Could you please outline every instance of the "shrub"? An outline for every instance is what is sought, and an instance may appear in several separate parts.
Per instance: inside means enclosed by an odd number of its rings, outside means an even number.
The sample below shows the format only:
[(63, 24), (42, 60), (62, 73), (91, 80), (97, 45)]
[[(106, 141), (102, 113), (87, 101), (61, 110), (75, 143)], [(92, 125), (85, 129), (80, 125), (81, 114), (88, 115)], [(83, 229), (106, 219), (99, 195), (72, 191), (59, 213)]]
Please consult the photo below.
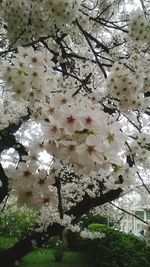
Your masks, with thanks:
[(18, 209), (19, 208), (15, 205), (10, 204), (6, 206), (4, 211), (3, 212), (0, 217), (0, 231), (5, 234), (5, 233), (15, 237), (18, 239), (19, 238), (26, 234), (26, 232), (30, 230), (31, 229), (33, 229), (36, 222), (37, 216), (37, 214), (30, 210), (25, 207), (25, 206)]
[(4, 235), (0, 235), (0, 251), (2, 251), (6, 249), (7, 249), (15, 244), (16, 240), (15, 238), (11, 237), (7, 234), (2, 234)]
[[(88, 226), (89, 225), (94, 223), (95, 224), (106, 224), (107, 226), (108, 220), (106, 217), (98, 215), (95, 215), (91, 213), (90, 213), (85, 216), (83, 216), (81, 221), (80, 222), (80, 226), (83, 228), (87, 228)], [(112, 226), (112, 221), (111, 224)]]
[(99, 267), (99, 266), (104, 267), (149, 267), (150, 265), (150, 253), (149, 249), (146, 245), (145, 241), (138, 238), (131, 234), (126, 234), (116, 230), (110, 228), (105, 225), (94, 224), (87, 227), (92, 231), (99, 231), (105, 234), (105, 237), (104, 237), (98, 241), (96, 248), (96, 266)]

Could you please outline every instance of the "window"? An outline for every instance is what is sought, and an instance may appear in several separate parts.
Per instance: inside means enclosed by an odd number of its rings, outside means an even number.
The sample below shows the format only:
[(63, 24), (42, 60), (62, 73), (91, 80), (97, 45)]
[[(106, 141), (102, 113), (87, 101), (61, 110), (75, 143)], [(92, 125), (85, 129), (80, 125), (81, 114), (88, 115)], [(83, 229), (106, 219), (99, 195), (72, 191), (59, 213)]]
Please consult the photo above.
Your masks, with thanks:
[(146, 219), (149, 220), (150, 220), (150, 210), (147, 210), (146, 213)]
[(137, 224), (137, 230), (142, 229), (142, 225), (141, 224)]
[(140, 217), (138, 218), (144, 220), (144, 211), (136, 211), (135, 214), (137, 217)]

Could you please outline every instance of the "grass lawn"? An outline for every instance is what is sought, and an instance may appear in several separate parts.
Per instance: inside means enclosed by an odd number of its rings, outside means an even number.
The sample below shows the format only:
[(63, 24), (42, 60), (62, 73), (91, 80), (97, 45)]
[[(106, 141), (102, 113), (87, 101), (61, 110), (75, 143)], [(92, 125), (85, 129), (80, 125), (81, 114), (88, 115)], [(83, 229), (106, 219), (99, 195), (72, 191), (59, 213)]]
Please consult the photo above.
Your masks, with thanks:
[[(89, 253), (82, 252), (66, 251), (64, 254), (63, 260), (60, 262), (55, 262), (55, 260), (51, 249), (42, 248), (34, 251), (28, 254), (23, 258), (21, 259), (19, 264), (18, 267), (94, 267), (93, 263), (93, 259)], [(12, 246), (15, 242), (14, 238), (9, 236), (10, 235), (4, 235), (0, 234), (0, 251), (4, 249), (6, 249)]]
[(66, 251), (63, 259), (61, 262), (55, 262), (53, 255), (50, 249), (38, 249), (40, 250), (36, 251), (30, 253), (22, 259), (19, 265), (17, 266), (22, 267), (94, 267), (90, 254), (81, 252)]

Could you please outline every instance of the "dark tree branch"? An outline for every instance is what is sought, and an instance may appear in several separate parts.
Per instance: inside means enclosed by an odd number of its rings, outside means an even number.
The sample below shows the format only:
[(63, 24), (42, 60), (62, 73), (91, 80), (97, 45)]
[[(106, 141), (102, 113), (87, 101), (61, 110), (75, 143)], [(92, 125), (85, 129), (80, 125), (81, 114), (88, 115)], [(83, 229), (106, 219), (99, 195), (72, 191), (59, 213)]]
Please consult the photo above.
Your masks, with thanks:
[(83, 30), (82, 26), (81, 26), (77, 20), (76, 19), (76, 23), (80, 31), (81, 31), (85, 38), (94, 56), (97, 63), (105, 78), (106, 80), (107, 76), (107, 75), (103, 67), (98, 58), (97, 53), (94, 49), (89, 39), (87, 32)]
[(14, 135), (19, 129), (23, 122), (27, 121), (30, 117), (31, 114), (29, 110), (28, 109), (28, 114), (22, 117), (17, 123), (13, 123), (9, 125), (9, 126), (4, 129), (0, 131), (0, 153), (4, 150), (12, 147), (16, 150), (21, 153), (26, 153), (24, 146), (18, 142), (17, 141)]
[(61, 181), (59, 177), (56, 177), (55, 180), (56, 180), (55, 185), (57, 189), (58, 199), (58, 208), (60, 215), (60, 219), (63, 219), (63, 206), (62, 202), (61, 189)]
[(145, 188), (148, 193), (149, 194), (150, 194), (150, 190), (149, 189), (142, 178), (139, 172), (138, 171), (136, 172), (139, 178), (142, 183), (143, 187)]
[(75, 79), (81, 83), (80, 88), (84, 87), (83, 88), (87, 91), (86, 92), (90, 93), (91, 92), (90, 88), (88, 88), (86, 80), (86, 78), (84, 79), (77, 78), (79, 77), (71, 73), (65, 71), (56, 67), (54, 67), (54, 71), (55, 70), (64, 74), (67, 76), (69, 76)]
[(8, 182), (8, 178), (5, 173), (1, 164), (0, 162), (0, 178), (1, 182), (0, 191), (0, 204), (8, 194), (9, 193)]
[(66, 213), (75, 217), (74, 221), (76, 221), (84, 214), (90, 213), (88, 212), (94, 207), (102, 205), (110, 201), (112, 201), (116, 199), (121, 195), (123, 189), (119, 188), (115, 190), (110, 190), (110, 191), (106, 193), (101, 195), (101, 196), (95, 198), (91, 198), (87, 195), (84, 196), (82, 201), (78, 203), (75, 207), (71, 208), (71, 210), (67, 212)]

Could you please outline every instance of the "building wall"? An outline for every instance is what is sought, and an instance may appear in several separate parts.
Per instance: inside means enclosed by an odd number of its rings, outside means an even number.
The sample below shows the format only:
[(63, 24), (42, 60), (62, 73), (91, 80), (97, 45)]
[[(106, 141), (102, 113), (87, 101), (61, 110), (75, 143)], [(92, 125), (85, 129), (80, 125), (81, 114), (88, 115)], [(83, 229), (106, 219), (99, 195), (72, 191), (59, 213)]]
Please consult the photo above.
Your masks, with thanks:
[[(144, 223), (133, 216), (126, 214), (125, 213), (120, 223), (120, 230), (125, 232), (128, 233), (132, 233), (138, 236), (140, 236), (144, 235), (145, 231), (145, 225)], [(149, 222), (150, 222), (150, 209), (144, 208), (146, 209), (142, 208), (139, 207), (139, 208), (133, 210), (132, 208), (129, 212), (137, 216), (143, 220)]]

